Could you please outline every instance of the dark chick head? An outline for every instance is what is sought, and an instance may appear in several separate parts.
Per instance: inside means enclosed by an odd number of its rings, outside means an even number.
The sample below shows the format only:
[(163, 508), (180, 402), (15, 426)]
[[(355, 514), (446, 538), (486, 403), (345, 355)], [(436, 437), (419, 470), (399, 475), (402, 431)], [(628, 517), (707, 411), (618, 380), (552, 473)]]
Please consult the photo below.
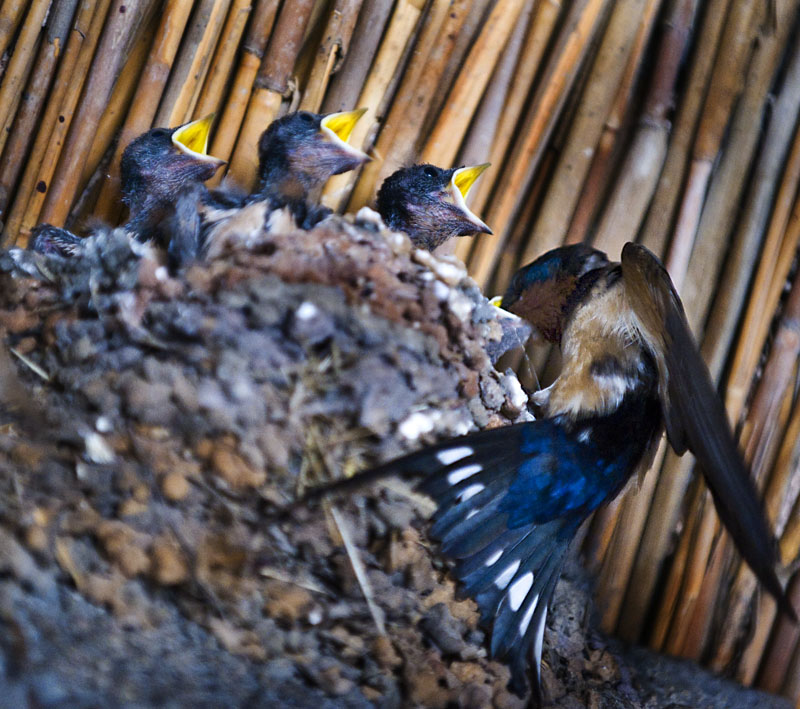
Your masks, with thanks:
[(491, 229), (467, 207), (465, 200), (470, 189), (478, 177), (490, 164), (486, 163), (478, 166), (446, 169), (427, 164), (416, 165), (398, 170), (384, 181), (377, 196), (377, 207), (385, 223), (392, 229), (405, 232), (416, 246), (431, 251), (451, 237), (482, 233), (492, 234)]
[(291, 113), (273, 122), (262, 134), (259, 141), (259, 191), (296, 199), (306, 199), (311, 192), (321, 188), (331, 176), (352, 170), (370, 159), (364, 152), (346, 143), (355, 125), (366, 109), (324, 115), (303, 111)]
[(560, 342), (565, 322), (578, 295), (583, 276), (609, 264), (605, 253), (583, 244), (576, 244), (551, 250), (517, 271), (499, 304), (505, 309), (526, 320), (535, 328), (535, 334), (546, 341), (556, 344)]
[(154, 128), (133, 140), (123, 152), (121, 163), (121, 181), (123, 200), (130, 208), (132, 221), (140, 217), (143, 210), (173, 201), (185, 186), (199, 184), (211, 178), (224, 161), (207, 154), (208, 138), (213, 115), (172, 129)]

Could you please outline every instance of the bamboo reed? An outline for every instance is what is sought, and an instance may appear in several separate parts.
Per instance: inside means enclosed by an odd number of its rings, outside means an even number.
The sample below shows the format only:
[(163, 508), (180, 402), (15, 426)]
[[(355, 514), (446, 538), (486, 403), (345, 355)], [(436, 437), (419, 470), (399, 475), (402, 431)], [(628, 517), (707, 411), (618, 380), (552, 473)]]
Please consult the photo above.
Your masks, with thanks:
[(154, 118), (186, 25), (192, 5), (181, 0), (170, 0), (162, 11), (161, 20), (146, 65), (142, 71), (130, 109), (126, 117), (118, 139), (116, 149), (101, 187), (100, 192), (95, 208), (95, 214), (109, 223), (117, 223), (120, 211), (119, 198), (119, 165), (123, 151), (134, 138), (148, 130), (152, 125)]
[[(496, 127), (501, 118), (525, 37), (527, 27), (530, 22), (534, 2), (526, 2), (519, 19), (502, 53), (470, 124), (454, 164), (465, 165), (488, 162), (486, 158), (490, 154), (495, 138)], [(465, 263), (478, 235), (471, 238), (452, 239), (439, 246), (434, 252), (438, 255), (455, 255)], [(474, 211), (474, 192), (470, 192), (467, 202)]]
[(201, 118), (210, 114), (218, 112), (224, 98), (225, 90), (234, 67), (234, 60), (249, 17), (253, 7), (252, 0), (233, 0), (223, 28), (201, 92), (192, 114), (192, 118)]
[[(622, 131), (624, 122), (631, 112), (631, 98), (656, 21), (661, 5), (661, 0), (647, 0), (621, 80), (600, 137), (597, 150), (592, 158), (583, 188), (579, 195), (568, 231), (565, 238), (565, 243), (578, 243), (585, 240), (593, 216), (597, 210), (608, 183), (608, 177), (614, 165), (614, 156), (619, 153), (618, 138)], [(620, 248), (609, 247), (609, 253), (617, 254), (622, 245), (631, 238), (620, 238)], [(632, 195), (647, 194), (646, 190), (636, 189)], [(622, 232), (629, 235), (633, 230), (629, 227)], [(629, 207), (624, 212), (629, 213), (633, 211)], [(658, 87), (658, 80), (651, 86)], [(654, 75), (658, 77), (658, 67)], [(629, 151), (628, 156), (632, 155), (634, 151)], [(627, 175), (623, 168), (622, 176)], [(602, 245), (597, 247), (603, 249)]]
[(386, 26), (390, 18), (394, 4), (392, 0), (364, 0), (354, 31), (349, 51), (340, 69), (330, 82), (322, 106), (325, 113), (349, 110), (355, 107), (362, 88), (365, 82)]
[(526, 258), (545, 251), (564, 242), (568, 226), (601, 135), (604, 124), (620, 86), (646, 5), (643, 0), (624, 0), (615, 3), (596, 58), (592, 66), (576, 117), (571, 126), (567, 141), (534, 225), (533, 236), (526, 249)]
[[(711, 73), (716, 47), (720, 43), (728, 0), (718, 0), (709, 7), (700, 31), (701, 40), (697, 43), (698, 53), (692, 64), (688, 83), (662, 173), (643, 233), (642, 242), (657, 253), (663, 253), (673, 210), (682, 182), (681, 178), (688, 159), (688, 150)], [(620, 618), (618, 631), (627, 639), (638, 637), (644, 630), (644, 618), (653, 601), (656, 580), (667, 553), (672, 531), (676, 524), (681, 503), (689, 482), (693, 460), (688, 456), (680, 458), (669, 451), (658, 481), (637, 557), (628, 586), (625, 603), (626, 611)], [(667, 584), (668, 593), (663, 596), (660, 614), (669, 613), (675, 604), (681, 574), (674, 573)], [(687, 528), (672, 566), (677, 572), (688, 554), (688, 539), (690, 535)], [(663, 646), (666, 629), (663, 624), (650, 633), (655, 647)], [(670, 263), (670, 274), (682, 285), (684, 275)], [(710, 170), (710, 163), (694, 164), (695, 171)], [(695, 180), (689, 184), (704, 185), (704, 180)]]
[[(508, 236), (506, 232), (526, 190), (528, 184), (540, 161), (547, 142), (588, 49), (606, 5), (605, 0), (587, 0), (586, 5), (573, 7), (573, 11), (566, 22), (559, 46), (550, 65), (546, 71), (540, 89), (534, 99), (531, 115), (527, 118), (519, 139), (513, 150), (516, 160), (504, 174), (496, 189), (497, 198), (483, 220), (491, 224), (496, 236), (489, 251), (478, 263), (472, 258), (473, 277), (480, 284), (486, 284), (493, 270), (498, 257), (503, 251)], [(523, 262), (527, 262), (540, 253), (539, 246), (528, 246), (523, 255)]]
[(696, 44), (695, 54), (691, 62), (687, 84), (684, 90), (675, 125), (671, 135), (667, 156), (644, 228), (641, 240), (644, 245), (655, 253), (661, 255), (665, 254), (687, 168), (689, 154), (713, 67), (714, 61), (731, 0), (709, 0)]
[(520, 0), (498, 0), (481, 31), (476, 42), (471, 47), (466, 60), (448, 96), (442, 112), (426, 143), (421, 156), (423, 162), (449, 166), (454, 163), (459, 147), (503, 49), (509, 38), (525, 3)]
[[(670, 247), (668, 258), (680, 272), (685, 273), (694, 242), (701, 212), (703, 201), (714, 161), (719, 151), (735, 100), (743, 88), (743, 79), (757, 31), (757, 12), (760, 6), (758, 2), (742, 2), (733, 4), (726, 24), (709, 86), (709, 91), (699, 123), (688, 180)], [(679, 291), (683, 283), (675, 283)]]
[[(248, 105), (251, 93), (274, 23), (278, 7), (278, 0), (258, 0), (253, 11), (243, 45), (242, 55), (212, 143), (211, 154), (225, 160), (230, 158)], [(216, 176), (212, 179), (211, 184), (216, 186), (222, 178), (225, 171), (219, 170)]]
[[(796, 330), (795, 322), (800, 316), (800, 277), (797, 277), (787, 299), (778, 329), (764, 371), (742, 432), (742, 439), (746, 442), (745, 456), (748, 461), (753, 461), (753, 472), (757, 481), (763, 481), (780, 442), (775, 432), (782, 430), (779, 419), (781, 406), (788, 396), (790, 401), (793, 395), (796, 363), (800, 354), (800, 335)], [(744, 631), (744, 616), (755, 585), (742, 580), (737, 583), (735, 600), (722, 631), (722, 635), (713, 660), (713, 667), (721, 669), (730, 662), (735, 641)], [(776, 482), (778, 489), (772, 491), (772, 513), (769, 520), (774, 524), (777, 517), (775, 508), (778, 500), (784, 496), (783, 486)], [(749, 593), (737, 590), (743, 585), (749, 586)]]
[(602, 613), (601, 626), (605, 632), (611, 633), (615, 631), (624, 607), (625, 594), (641, 539), (641, 531), (644, 527), (666, 450), (667, 443), (662, 439), (652, 465), (635, 491), (628, 491), (620, 500), (619, 513), (615, 515), (616, 525), (608, 524), (604, 526), (609, 530), (615, 529), (619, 532), (612, 539), (607, 550), (598, 550), (597, 558), (602, 558), (603, 564), (598, 581), (597, 592)]
[(258, 160), (256, 146), (261, 133), (278, 114), (283, 95), (288, 89), (288, 81), (295, 64), (315, 0), (287, 0), (282, 7), (266, 53), (261, 63), (233, 153), (229, 171), (232, 178), (241, 188), (249, 190), (255, 183)]
[(150, 6), (150, 15), (142, 24), (132, 45), (132, 50), (128, 55), (119, 77), (115, 84), (107, 105), (98, 124), (77, 190), (82, 191), (108, 152), (124, 120), (133, 99), (139, 79), (149, 55), (157, 27), (158, 16)]
[(144, 0), (114, 0), (109, 11), (108, 21), (103, 31), (86, 83), (83, 101), (79, 104), (55, 172), (42, 208), (41, 221), (60, 226), (64, 224), (75, 196), (83, 167), (86, 161), (95, 130), (109, 97), (125, 56), (127, 46), (145, 12), (147, 4)]
[(7, 133), (7, 127), (13, 117), (13, 109), (18, 101), (35, 52), (37, 39), (41, 32), (45, 18), (50, 6), (51, 0), (32, 0), (21, 29), (20, 34), (0, 85), (0, 132)]
[[(790, 422), (786, 430), (765, 498), (765, 509), (771, 524), (779, 531), (786, 526), (787, 518), (797, 500), (797, 492), (791, 490), (791, 475), (796, 470), (800, 453), (800, 407), (795, 406)], [(744, 614), (757, 590), (757, 581), (745, 564), (740, 563), (732, 587), (727, 612), (720, 636), (715, 644), (712, 668), (728, 667), (733, 660), (735, 633), (729, 632), (727, 628), (741, 628)], [(752, 684), (760, 661), (765, 649), (776, 612), (775, 603), (767, 594), (763, 594), (756, 607), (753, 635), (746, 647), (738, 666), (737, 679), (745, 684)]]
[[(373, 133), (380, 105), (383, 101), (393, 77), (420, 18), (424, 4), (421, 0), (398, 0), (385, 34), (357, 102), (358, 106), (368, 109), (353, 129), (349, 140), (350, 144), (365, 151), (370, 147), (368, 136)], [(347, 198), (357, 176), (346, 173), (331, 178), (323, 189), (322, 203), (337, 211)]]
[(17, 29), (25, 10), (29, 4), (27, 0), (6, 0), (0, 8), (0, 57), (4, 54), (10, 43)]
[(6, 227), (6, 242), (15, 240), (23, 246), (27, 243), (27, 233), (39, 220), (39, 214), (63, 145), (64, 138), (73, 118), (73, 113), (82, 89), (110, 4), (110, 0), (99, 0), (95, 3), (85, 2), (80, 10), (63, 59), (59, 67), (59, 72), (33, 150)]
[(37, 127), (63, 47), (66, 43), (72, 20), (79, 0), (55, 0), (48, 17), (44, 40), (41, 44), (35, 61), (33, 73), (21, 98), (21, 102), (0, 161), (0, 216), (5, 213), (32, 142), (35, 136)]
[[(618, 253), (625, 242), (635, 238), (654, 193), (666, 158), (670, 126), (667, 115), (672, 103), (680, 63), (690, 36), (690, 31), (697, 5), (697, 0), (675, 0), (666, 21), (652, 80), (645, 102), (643, 113), (608, 204), (604, 209), (593, 245), (602, 250), (607, 249), (612, 253)], [(575, 241), (585, 233), (588, 226), (582, 225), (580, 216), (577, 212), (567, 240)], [(603, 170), (595, 179), (600, 182), (607, 171)]]
[[(479, 214), (483, 212), (495, 187), (500, 181), (502, 174), (507, 168), (506, 155), (515, 136), (517, 127), (525, 108), (525, 102), (531, 90), (547, 45), (560, 14), (561, 4), (548, 0), (539, 3), (523, 44), (523, 48), (513, 77), (507, 100), (495, 131), (495, 135), (488, 161), (496, 168), (484, 176), (475, 189), (475, 195), (471, 203), (474, 211)], [(469, 255), (471, 263), (477, 264), (494, 262), (493, 255), (497, 250), (493, 240), (477, 236), (473, 242), (462, 241), (455, 253), (466, 262)]]
[(323, 38), (316, 51), (314, 61), (300, 107), (302, 109), (316, 112), (320, 110), (331, 77), (342, 64), (347, 54), (362, 4), (364, 0), (336, 0), (323, 35)]
[[(517, 23), (501, 55), (470, 125), (455, 164), (462, 165), (472, 165), (487, 161), (496, 138), (496, 128), (502, 117), (512, 84), (534, 7), (534, 2), (528, 0), (524, 5)], [(438, 249), (436, 253), (456, 253), (462, 261), (466, 261), (470, 249), (475, 242), (474, 238), (447, 241)], [(474, 211), (475, 203), (474, 192), (470, 192), (467, 202)]]
[(191, 120), (213, 53), (220, 35), (231, 0), (200, 0), (195, 6), (184, 33), (178, 54), (171, 69), (168, 82), (163, 92), (155, 120), (156, 125), (169, 127), (176, 126)]
[[(739, 120), (735, 121), (732, 133), (736, 140), (737, 150), (729, 153), (731, 160), (723, 159), (723, 168), (717, 174), (723, 187), (719, 197), (713, 187), (708, 196), (707, 207), (711, 215), (701, 241), (711, 242), (697, 257), (696, 265), (698, 269), (692, 282), (695, 289), (692, 294), (696, 294), (705, 301), (698, 304), (690, 300), (689, 314), (695, 312), (695, 308), (705, 310), (705, 303), (711, 296), (711, 287), (699, 284), (698, 279), (705, 284), (715, 282), (714, 253), (718, 251), (728, 226), (732, 222), (742, 178), (756, 143), (758, 125), (752, 117), (759, 114), (765, 100), (796, 10), (796, 4), (784, 2), (781, 6), (780, 31), (760, 44), (752, 65), (745, 94), (739, 105)], [(726, 536), (716, 546), (717, 567), (706, 572), (703, 582), (707, 589), (695, 600), (685, 594), (677, 613), (694, 616), (695, 621), (689, 624), (693, 631), (684, 638), (685, 646), (681, 649), (673, 647), (673, 651), (699, 658), (706, 640), (712, 615), (711, 609), (716, 603), (718, 577), (723, 574), (730, 562), (730, 549)], [(707, 564), (702, 551), (707, 545), (703, 542), (697, 545), (697, 553), (690, 557), (689, 562), (696, 577)], [(706, 506), (704, 514), (711, 518), (700, 523), (701, 527), (716, 538), (721, 532), (713, 511)], [(731, 194), (727, 187), (730, 183), (734, 185)], [(739, 412), (728, 410), (737, 417)]]
[[(764, 657), (758, 679), (758, 685), (767, 691), (775, 693), (780, 692), (787, 678), (792, 657), (800, 639), (800, 625), (788, 618), (780, 617), (774, 630), (769, 649)], [(800, 606), (800, 572), (796, 572), (790, 582), (787, 589), (789, 600), (796, 606)]]
[(424, 28), (405, 73), (404, 79), (393, 101), (374, 147), (374, 159), (364, 167), (349, 204), (350, 211), (355, 210), (368, 203), (383, 180), (402, 166), (417, 158), (416, 145), (424, 122), (435, 93), (434, 88), (438, 83), (465, 20), (470, 3), (463, 0), (436, 0), (430, 10)]

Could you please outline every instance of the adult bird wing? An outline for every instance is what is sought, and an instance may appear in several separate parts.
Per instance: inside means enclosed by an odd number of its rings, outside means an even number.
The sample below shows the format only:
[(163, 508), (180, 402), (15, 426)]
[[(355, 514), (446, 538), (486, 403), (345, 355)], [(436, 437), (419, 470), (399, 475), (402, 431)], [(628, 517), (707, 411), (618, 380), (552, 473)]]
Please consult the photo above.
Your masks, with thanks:
[(689, 449), (696, 457), (712, 495), (721, 521), (730, 533), (739, 551), (764, 586), (775, 598), (783, 611), (796, 620), (796, 613), (789, 603), (775, 572), (778, 557), (776, 544), (763, 512), (754, 483), (738, 449), (723, 406), (690, 330), (680, 299), (665, 268), (650, 251), (639, 245), (628, 243), (623, 248), (621, 262), (626, 299), (634, 315), (634, 322), (643, 342), (655, 359), (659, 374), (659, 392), (669, 442), (679, 455)]

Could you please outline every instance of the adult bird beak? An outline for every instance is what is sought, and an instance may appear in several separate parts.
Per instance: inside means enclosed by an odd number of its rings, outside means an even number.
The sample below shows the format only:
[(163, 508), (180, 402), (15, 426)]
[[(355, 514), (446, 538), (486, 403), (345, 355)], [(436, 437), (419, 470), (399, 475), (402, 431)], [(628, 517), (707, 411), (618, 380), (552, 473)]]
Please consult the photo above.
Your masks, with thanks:
[(324, 117), (321, 122), (320, 130), (330, 141), (344, 152), (362, 162), (366, 162), (372, 159), (368, 155), (359, 149), (348, 144), (347, 142), (357, 122), (366, 112), (368, 108), (361, 108), (352, 111), (333, 113)]
[(492, 230), (476, 215), (469, 209), (465, 201), (471, 188), (477, 179), (490, 165), (490, 163), (485, 163), (475, 166), (465, 167), (455, 170), (451, 178), (450, 188), (455, 205), (462, 211), (468, 222), (475, 226), (475, 231), (488, 234), (493, 234)]
[(228, 162), (207, 154), (210, 131), (215, 114), (212, 113), (202, 118), (183, 125), (174, 130), (172, 134), (172, 142), (181, 152), (199, 161), (214, 164), (218, 167)]

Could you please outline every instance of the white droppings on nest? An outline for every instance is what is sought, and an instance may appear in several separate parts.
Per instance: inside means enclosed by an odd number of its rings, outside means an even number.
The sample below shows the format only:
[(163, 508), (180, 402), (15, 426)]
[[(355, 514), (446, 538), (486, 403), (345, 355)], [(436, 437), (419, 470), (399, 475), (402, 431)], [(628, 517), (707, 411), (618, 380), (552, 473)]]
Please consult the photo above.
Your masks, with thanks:
[(459, 264), (437, 260), (434, 270), (439, 278), (449, 285), (454, 286), (458, 285), (467, 275), (465, 268)]
[(160, 282), (165, 282), (169, 277), (168, 269), (164, 266), (159, 266), (155, 271), (155, 275), (156, 279)]
[(471, 318), (474, 307), (474, 303), (462, 293), (455, 290), (451, 290), (448, 299), (448, 308), (463, 322), (468, 322)]
[(439, 279), (449, 286), (457, 286), (467, 275), (467, 271), (463, 264), (459, 261), (439, 258), (427, 251), (422, 249), (414, 249), (412, 257), (415, 262), (430, 269), (436, 276)]
[(408, 440), (415, 441), (421, 436), (434, 430), (436, 423), (440, 420), (441, 416), (440, 412), (433, 410), (418, 411), (411, 414), (399, 424), (398, 429), (399, 434)]
[(92, 462), (98, 464), (108, 464), (114, 461), (115, 457), (114, 451), (101, 435), (95, 432), (89, 432), (84, 438), (86, 457)]
[(109, 417), (103, 415), (98, 417), (95, 423), (95, 427), (98, 432), (103, 433), (108, 433), (112, 431), (113, 427), (111, 420)]
[(295, 317), (300, 320), (310, 320), (320, 312), (316, 305), (308, 301), (304, 301), (298, 308), (295, 313)]
[[(441, 281), (436, 280), (433, 285), (434, 294), (439, 301), (443, 302), (447, 301), (450, 295), (451, 291), (449, 287)], [(422, 275), (429, 275), (432, 277), (433, 274), (430, 274), (430, 272), (426, 272)]]
[(516, 411), (521, 411), (527, 406), (528, 398), (515, 374), (510, 373), (502, 376), (501, 382), (506, 392), (509, 405)]
[(322, 609), (318, 606), (316, 606), (310, 610), (308, 614), (308, 620), (309, 624), (313, 626), (317, 625), (321, 623), (323, 619), (323, 614)]
[(375, 225), (379, 229), (384, 230), (386, 227), (379, 213), (367, 206), (363, 206), (355, 215), (354, 219), (356, 223), (371, 224)]

